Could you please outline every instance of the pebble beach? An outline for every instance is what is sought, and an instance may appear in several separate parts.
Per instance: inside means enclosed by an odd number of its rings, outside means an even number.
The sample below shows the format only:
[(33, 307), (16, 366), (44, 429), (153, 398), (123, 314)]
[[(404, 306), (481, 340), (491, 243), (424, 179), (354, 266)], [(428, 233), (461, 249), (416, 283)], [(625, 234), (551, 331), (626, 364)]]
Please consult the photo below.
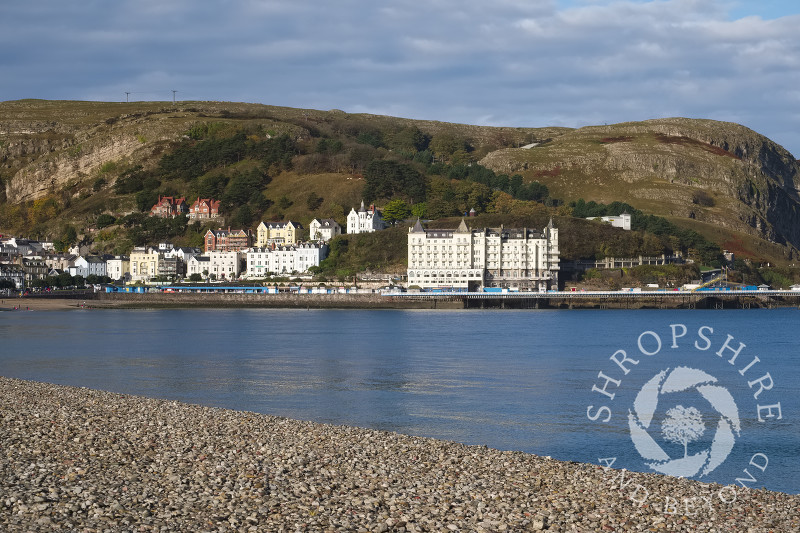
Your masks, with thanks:
[(0, 378), (0, 531), (74, 531), (89, 532), (142, 531), (398, 532), (591, 531), (800, 531), (800, 496), (731, 486), (725, 487), (658, 475), (618, 471), (596, 465), (562, 462), (545, 457), (373, 430), (323, 424), (72, 387)]

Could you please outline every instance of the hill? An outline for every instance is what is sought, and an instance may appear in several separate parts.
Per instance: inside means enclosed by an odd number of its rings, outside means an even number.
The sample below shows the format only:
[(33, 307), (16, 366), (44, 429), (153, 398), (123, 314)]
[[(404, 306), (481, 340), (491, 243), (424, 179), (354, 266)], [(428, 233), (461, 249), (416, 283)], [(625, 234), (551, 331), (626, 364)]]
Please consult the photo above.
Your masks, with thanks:
[[(638, 210), (643, 215), (659, 215), (660, 232), (651, 223), (638, 238), (642, 247), (696, 249), (697, 238), (675, 235), (688, 229), (747, 258), (778, 263), (792, 262), (800, 245), (799, 166), (790, 153), (764, 137), (740, 125), (703, 120), (665, 119), (576, 129), (487, 127), (360, 114), (224, 102), (145, 102), (115, 103), (24, 100), (0, 103), (0, 231), (65, 242), (76, 233), (98, 250), (122, 252), (131, 246), (169, 238), (178, 244), (200, 244), (202, 225), (169, 224), (142, 217), (159, 195), (212, 196), (223, 200), (224, 224), (253, 227), (261, 220), (294, 219), (306, 224), (314, 217), (332, 217), (343, 223), (347, 211), (364, 199), (382, 205), (395, 198), (415, 213), (430, 219), (452, 217), (473, 208), (497, 221), (571, 215), (570, 203), (583, 199)], [(580, 245), (566, 247), (584, 255), (601, 255), (610, 249), (581, 239)], [(594, 225), (572, 224), (594, 236)], [(396, 267), (403, 258), (386, 258), (384, 263)]]
[(497, 171), (521, 174), (528, 179), (536, 179), (547, 185), (553, 194), (567, 200), (582, 198), (603, 202), (624, 201), (646, 212), (667, 217), (682, 225), (689, 226), (710, 235), (710, 227), (729, 230), (725, 235), (714, 235), (731, 242), (728, 248), (734, 248), (739, 232), (792, 249), (800, 247), (800, 211), (798, 207), (800, 180), (800, 166), (791, 154), (765, 137), (737, 124), (695, 119), (673, 118), (603, 126), (593, 126), (570, 131), (529, 149), (503, 149), (489, 153), (480, 163)]

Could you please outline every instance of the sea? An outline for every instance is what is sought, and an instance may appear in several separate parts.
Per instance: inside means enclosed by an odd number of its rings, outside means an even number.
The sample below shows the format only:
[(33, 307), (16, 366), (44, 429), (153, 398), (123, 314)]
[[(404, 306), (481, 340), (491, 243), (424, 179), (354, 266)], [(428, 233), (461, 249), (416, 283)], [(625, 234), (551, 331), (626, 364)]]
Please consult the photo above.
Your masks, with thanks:
[(256, 309), (80, 310), (0, 313), (0, 375), (260, 413), (329, 424), (357, 426), (645, 472), (658, 472), (722, 484), (800, 493), (800, 349), (798, 342), (799, 309), (741, 310), (267, 310)]

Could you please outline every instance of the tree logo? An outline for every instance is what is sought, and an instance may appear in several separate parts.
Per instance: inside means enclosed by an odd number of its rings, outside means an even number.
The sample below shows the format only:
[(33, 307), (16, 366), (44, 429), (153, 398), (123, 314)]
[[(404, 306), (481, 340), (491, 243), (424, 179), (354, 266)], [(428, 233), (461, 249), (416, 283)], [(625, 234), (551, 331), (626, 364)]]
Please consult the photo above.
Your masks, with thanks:
[[(687, 367), (663, 370), (646, 382), (636, 396), (632, 410), (628, 412), (629, 429), (634, 446), (650, 468), (660, 473), (679, 477), (706, 476), (724, 462), (734, 447), (735, 437), (740, 435), (741, 428), (737, 406), (728, 390), (716, 384), (717, 379), (703, 371)], [(699, 394), (697, 403), (702, 407), (709, 407), (711, 422), (716, 422), (716, 430), (710, 446), (690, 453), (689, 446), (705, 434), (706, 424), (703, 411), (695, 406), (676, 405), (666, 410), (660, 425), (662, 439), (683, 446), (683, 457), (672, 458), (650, 433), (656, 433), (658, 405), (674, 403), (674, 398), (682, 392), (681, 399), (692, 398), (691, 392)]]

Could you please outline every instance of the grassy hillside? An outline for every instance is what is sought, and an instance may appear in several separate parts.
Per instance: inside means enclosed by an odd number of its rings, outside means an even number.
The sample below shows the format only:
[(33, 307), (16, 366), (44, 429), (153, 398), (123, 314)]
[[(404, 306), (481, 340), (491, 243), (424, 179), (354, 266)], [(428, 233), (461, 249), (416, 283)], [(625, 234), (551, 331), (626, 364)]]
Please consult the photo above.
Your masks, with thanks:
[[(415, 215), (449, 224), (472, 208), (480, 215), (470, 224), (543, 226), (551, 215), (557, 217), (565, 258), (697, 250), (676, 236), (685, 227), (743, 257), (783, 264), (791, 263), (800, 244), (800, 205), (797, 201), (798, 169), (796, 161), (781, 147), (739, 125), (697, 120), (671, 119), (586, 128), (495, 128), (369, 115), (224, 102), (147, 102), (111, 103), (26, 100), (0, 103), (0, 232), (22, 234), (67, 244), (75, 233), (95, 250), (122, 252), (132, 246), (170, 240), (178, 244), (198, 245), (206, 226), (149, 219), (143, 215), (160, 195), (222, 199), (223, 219), (213, 225), (255, 228), (260, 221), (294, 219), (306, 225), (315, 217), (335, 218), (344, 225), (346, 213), (363, 200), (383, 206), (393, 201), (402, 219)], [(398, 228), (381, 236), (349, 238), (327, 271), (362, 269), (398, 270), (405, 263), (405, 234)], [(606, 203), (625, 202), (644, 213), (662, 216), (670, 231), (650, 230), (626, 233), (570, 217), (569, 202), (579, 199)]]

